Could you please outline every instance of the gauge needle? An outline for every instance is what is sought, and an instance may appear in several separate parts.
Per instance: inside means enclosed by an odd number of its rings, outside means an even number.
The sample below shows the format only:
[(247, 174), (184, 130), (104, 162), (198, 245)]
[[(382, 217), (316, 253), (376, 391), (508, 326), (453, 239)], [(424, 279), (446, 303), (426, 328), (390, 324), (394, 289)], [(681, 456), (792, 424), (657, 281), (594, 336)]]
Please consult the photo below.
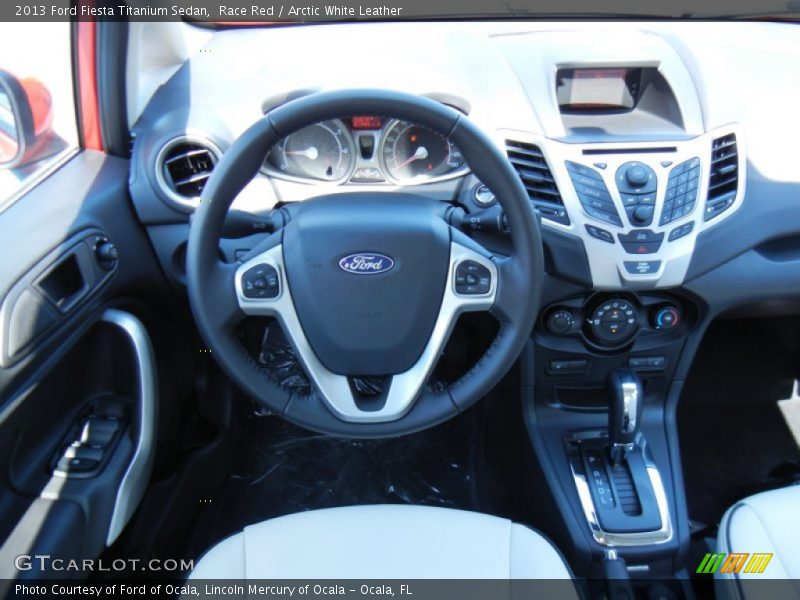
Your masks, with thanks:
[(403, 167), (414, 161), (428, 158), (428, 150), (423, 146), (419, 146), (413, 155), (403, 162), (397, 166), (398, 169)]
[(295, 151), (287, 151), (284, 153), (288, 155), (303, 156), (311, 160), (315, 160), (319, 157), (319, 152), (317, 148), (312, 146), (305, 150)]

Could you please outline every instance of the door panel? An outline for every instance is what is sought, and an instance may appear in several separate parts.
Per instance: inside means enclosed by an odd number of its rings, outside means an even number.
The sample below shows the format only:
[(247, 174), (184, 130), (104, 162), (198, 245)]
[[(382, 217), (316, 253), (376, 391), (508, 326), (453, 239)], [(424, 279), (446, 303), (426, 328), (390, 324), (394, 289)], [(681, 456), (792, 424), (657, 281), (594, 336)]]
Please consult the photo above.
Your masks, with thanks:
[[(109, 308), (110, 304), (169, 306), (175, 301), (128, 199), (128, 161), (93, 152), (82, 152), (40, 185), (0, 214), (0, 235), (5, 251), (0, 257), (0, 360), (0, 541), (0, 579), (66, 575), (36, 570), (19, 571), (14, 568), (14, 556), (38, 553), (67, 558), (95, 558), (115, 539), (141, 500), (149, 478), (155, 445), (157, 400), (157, 369), (151, 342), (142, 321), (125, 310)], [(94, 254), (99, 240), (113, 241), (118, 257), (112, 266)]]

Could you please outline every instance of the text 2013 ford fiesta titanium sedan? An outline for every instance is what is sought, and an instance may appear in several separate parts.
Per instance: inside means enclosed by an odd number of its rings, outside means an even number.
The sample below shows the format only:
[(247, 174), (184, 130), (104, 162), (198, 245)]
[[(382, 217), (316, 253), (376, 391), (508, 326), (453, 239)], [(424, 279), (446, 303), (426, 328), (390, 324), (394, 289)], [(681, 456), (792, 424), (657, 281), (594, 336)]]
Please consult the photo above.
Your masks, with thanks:
[(0, 67), (0, 439), (0, 572), (9, 585), (49, 580), (145, 582), (154, 578), (199, 585), (206, 580), (373, 580), (484, 579), (561, 580), (561, 593), (583, 598), (800, 595), (800, 401), (797, 383), (800, 366), (800, 28), (773, 19), (759, 22), (397, 22), (287, 26), (143, 22), (2, 24)]

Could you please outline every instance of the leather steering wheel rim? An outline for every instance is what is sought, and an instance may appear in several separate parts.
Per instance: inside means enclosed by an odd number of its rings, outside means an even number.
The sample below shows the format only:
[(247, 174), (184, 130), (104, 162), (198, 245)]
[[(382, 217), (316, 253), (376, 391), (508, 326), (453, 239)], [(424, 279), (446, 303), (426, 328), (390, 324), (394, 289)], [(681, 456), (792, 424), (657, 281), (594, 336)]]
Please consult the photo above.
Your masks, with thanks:
[[(268, 408), (297, 425), (331, 435), (350, 437), (390, 437), (418, 431), (452, 418), (485, 396), (505, 375), (528, 340), (538, 314), (540, 302), (540, 283), (544, 275), (543, 252), (538, 224), (526, 191), (516, 173), (497, 145), (460, 112), (424, 97), (394, 91), (359, 89), (315, 93), (277, 107), (256, 122), (231, 145), (217, 165), (206, 186), (192, 222), (187, 252), (187, 278), (190, 303), (198, 328), (220, 366), (243, 391)], [(460, 149), (473, 173), (494, 192), (509, 221), (512, 253), (507, 257), (494, 256), (454, 229), (452, 235), (466, 246), (475, 247), (496, 266), (496, 286), (490, 311), (500, 324), (497, 336), (482, 358), (461, 378), (443, 390), (422, 389), (404, 415), (396, 420), (380, 422), (349, 422), (337, 417), (314, 384), (308, 396), (295, 395), (275, 381), (249, 354), (235, 333), (235, 326), (244, 318), (236, 288), (237, 266), (220, 262), (218, 251), (220, 235), (227, 211), (237, 194), (257, 175), (270, 149), (282, 138), (310, 124), (356, 114), (375, 114), (415, 122), (447, 137)], [(274, 249), (281, 243), (280, 233), (273, 234), (248, 256)]]

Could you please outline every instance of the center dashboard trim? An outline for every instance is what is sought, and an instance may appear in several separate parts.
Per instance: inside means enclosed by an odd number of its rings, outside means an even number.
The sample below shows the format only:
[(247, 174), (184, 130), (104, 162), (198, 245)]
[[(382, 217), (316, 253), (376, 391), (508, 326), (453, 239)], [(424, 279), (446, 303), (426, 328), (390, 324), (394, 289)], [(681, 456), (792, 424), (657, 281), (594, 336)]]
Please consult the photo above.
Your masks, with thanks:
[[(581, 239), (584, 243), (594, 288), (601, 290), (664, 288), (679, 286), (684, 282), (698, 235), (708, 228), (715, 227), (739, 209), (744, 199), (746, 184), (746, 147), (744, 134), (740, 125), (730, 124), (707, 132), (690, 140), (663, 140), (643, 142), (585, 143), (576, 144), (561, 142), (528, 132), (506, 129), (497, 130), (503, 144), (506, 139), (537, 145), (543, 153), (560, 192), (564, 207), (569, 217), (569, 224), (559, 223), (542, 216), (541, 222), (543, 226)], [(713, 141), (735, 133), (738, 153), (738, 185), (732, 205), (709, 221), (704, 218), (704, 210), (708, 194)], [(640, 162), (651, 168), (656, 179), (653, 221), (645, 226), (635, 226), (628, 218), (616, 178), (621, 167), (633, 161)], [(667, 223), (661, 223), (670, 172), (675, 166), (696, 158), (700, 158), (698, 195), (691, 212)], [(592, 169), (602, 180), (619, 217), (619, 225), (595, 219), (588, 214), (579, 197), (568, 167), (570, 163)], [(639, 255), (628, 253), (620, 239), (647, 229), (653, 236), (663, 240), (656, 252)], [(670, 240), (668, 235), (679, 227), (692, 228), (681, 237)], [(652, 263), (640, 273), (628, 271), (643, 262)], [(606, 235), (601, 239), (590, 234), (592, 228), (602, 230)]]

